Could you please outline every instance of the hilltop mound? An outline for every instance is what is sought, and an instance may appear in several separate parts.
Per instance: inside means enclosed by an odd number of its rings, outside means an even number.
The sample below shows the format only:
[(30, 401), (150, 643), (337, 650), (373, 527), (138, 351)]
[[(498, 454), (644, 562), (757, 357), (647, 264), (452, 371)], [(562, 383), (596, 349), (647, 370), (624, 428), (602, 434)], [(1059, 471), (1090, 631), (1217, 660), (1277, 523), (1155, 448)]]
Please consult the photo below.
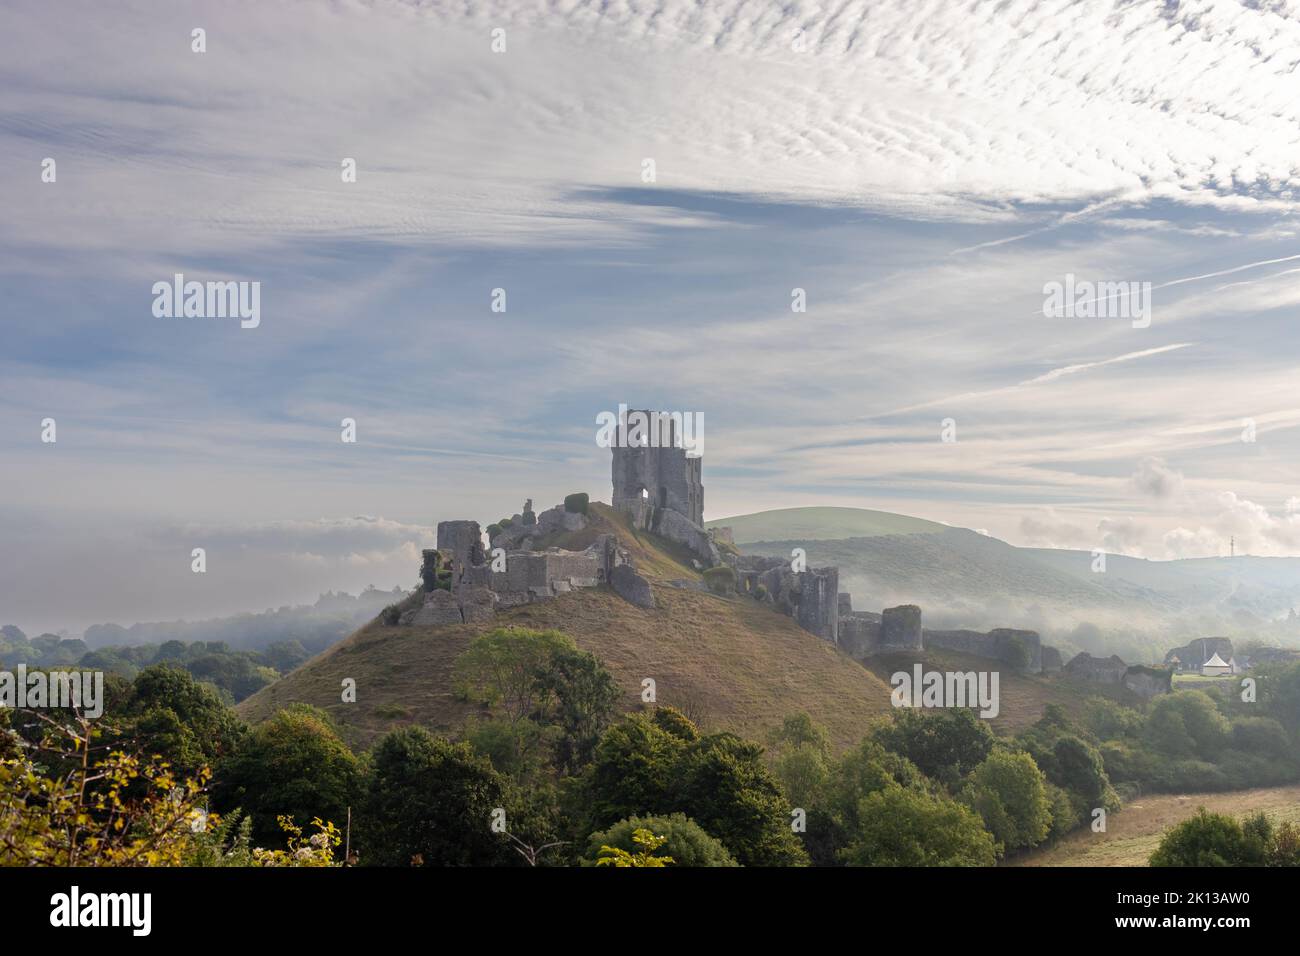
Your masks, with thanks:
[[(499, 611), (494, 620), (469, 624), (388, 627), (378, 619), (239, 705), (239, 713), (254, 723), (293, 702), (308, 702), (331, 713), (350, 745), (364, 748), (393, 727), (417, 723), (438, 731), (458, 732), (467, 717), (482, 713), (480, 707), (456, 699), (452, 689), (452, 664), (475, 635), (499, 627), (557, 628), (570, 635), (580, 647), (600, 657), (624, 691), (627, 710), (640, 708), (642, 679), (655, 680), (658, 702), (677, 706), (711, 730), (730, 730), (756, 740), (788, 714), (803, 709), (828, 728), (841, 748), (859, 740), (866, 720), (889, 711), (889, 686), (828, 642), (800, 628), (792, 619), (748, 598), (723, 598), (698, 589), (700, 578), (679, 546), (631, 528), (622, 514), (593, 502), (589, 528), (546, 541), (544, 545), (579, 549), (600, 533), (615, 533), (650, 583), (658, 606), (648, 610), (632, 606), (605, 587), (563, 593), (551, 600)], [(341, 703), (341, 684), (346, 677), (357, 681), (357, 703)]]

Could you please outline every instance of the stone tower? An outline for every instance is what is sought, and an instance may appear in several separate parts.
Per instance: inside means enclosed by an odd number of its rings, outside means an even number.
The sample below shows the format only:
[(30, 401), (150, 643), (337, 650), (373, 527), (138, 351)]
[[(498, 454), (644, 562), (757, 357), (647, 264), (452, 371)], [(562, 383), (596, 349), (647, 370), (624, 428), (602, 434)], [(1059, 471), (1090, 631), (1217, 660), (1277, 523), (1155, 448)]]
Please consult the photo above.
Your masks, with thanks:
[[(612, 449), (613, 507), (640, 515), (647, 506), (676, 512), (698, 526), (703, 527), (703, 489), (701, 477), (702, 457), (689, 457), (682, 445), (677, 416), (649, 411), (632, 411), (619, 424), (618, 439)], [(650, 427), (638, 430), (635, 426), (637, 415), (643, 415)], [(629, 439), (640, 446), (629, 447)]]

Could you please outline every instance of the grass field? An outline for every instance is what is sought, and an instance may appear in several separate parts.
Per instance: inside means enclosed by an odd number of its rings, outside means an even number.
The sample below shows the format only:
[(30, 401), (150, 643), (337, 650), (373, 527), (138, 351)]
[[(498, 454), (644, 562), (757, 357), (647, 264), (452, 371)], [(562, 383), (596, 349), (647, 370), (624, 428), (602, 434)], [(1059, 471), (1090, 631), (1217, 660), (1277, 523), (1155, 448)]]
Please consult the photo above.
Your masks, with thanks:
[(1075, 832), (1053, 847), (1035, 851), (1007, 863), (1018, 866), (1075, 866), (1098, 867), (1145, 866), (1166, 830), (1196, 813), (1198, 807), (1239, 817), (1262, 810), (1276, 821), (1287, 820), (1300, 824), (1300, 784), (1221, 793), (1182, 795), (1154, 795), (1134, 800), (1121, 811), (1108, 816), (1106, 833), (1092, 833), (1090, 829)]

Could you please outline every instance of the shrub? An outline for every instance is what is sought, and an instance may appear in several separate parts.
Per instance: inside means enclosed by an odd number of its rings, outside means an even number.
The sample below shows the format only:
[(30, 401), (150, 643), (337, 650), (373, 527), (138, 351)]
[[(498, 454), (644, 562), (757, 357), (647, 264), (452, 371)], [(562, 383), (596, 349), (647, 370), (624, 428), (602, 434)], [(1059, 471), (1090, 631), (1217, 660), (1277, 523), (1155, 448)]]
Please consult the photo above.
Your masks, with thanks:
[(1248, 821), (1249, 831), (1231, 817), (1206, 811), (1202, 806), (1195, 816), (1177, 825), (1167, 832), (1150, 858), (1149, 865), (1155, 867), (1251, 866), (1264, 864), (1267, 860), (1272, 839), (1272, 829), (1266, 818)]
[(397, 604), (394, 604), (386, 606), (381, 613), (381, 618), (384, 624), (390, 626), (396, 626), (399, 622), (399, 618), (401, 612)]
[(1049, 782), (1046, 787), (1051, 814), (1051, 826), (1048, 836), (1050, 840), (1058, 839), (1073, 829), (1080, 823), (1080, 817), (1069, 795), (1064, 789)]
[(994, 838), (984, 829), (976, 813), (948, 798), (894, 786), (871, 794), (862, 800), (857, 814), (859, 822), (852, 832), (852, 843), (838, 854), (842, 862), (852, 866), (992, 866), (995, 862)]
[(586, 493), (575, 493), (564, 496), (564, 508), (566, 512), (573, 513), (587, 514), (589, 509), (589, 495)]
[(636, 816), (622, 820), (606, 830), (594, 833), (589, 837), (587, 850), (580, 863), (584, 866), (594, 866), (599, 857), (602, 846), (612, 846), (634, 854), (639, 849), (633, 839), (636, 830), (646, 830), (664, 839), (660, 852), (672, 858), (674, 867), (735, 867), (739, 865), (722, 843), (710, 835), (682, 812), (664, 816)]
[(767, 599), (769, 592), (765, 585), (759, 584), (754, 588), (753, 592), (754, 598), (761, 601)]
[(1291, 755), (1291, 747), (1286, 733), (1280, 722), (1268, 717), (1241, 717), (1234, 721), (1232, 727), (1232, 738), (1234, 749), (1262, 756), (1284, 759)]
[(1037, 845), (1047, 837), (1052, 823), (1052, 812), (1044, 775), (1028, 754), (996, 749), (972, 774), (964, 793), (965, 802), (979, 814), (1001, 850), (1012, 851)]
[(710, 591), (719, 595), (729, 595), (734, 593), (736, 588), (736, 575), (734, 569), (729, 566), (725, 565), (707, 569), (703, 573), (704, 580)]
[(925, 775), (952, 787), (988, 757), (995, 739), (987, 723), (968, 708), (943, 709), (929, 712), (906, 708), (893, 711), (891, 721), (874, 725), (870, 736), (888, 750), (906, 757)]

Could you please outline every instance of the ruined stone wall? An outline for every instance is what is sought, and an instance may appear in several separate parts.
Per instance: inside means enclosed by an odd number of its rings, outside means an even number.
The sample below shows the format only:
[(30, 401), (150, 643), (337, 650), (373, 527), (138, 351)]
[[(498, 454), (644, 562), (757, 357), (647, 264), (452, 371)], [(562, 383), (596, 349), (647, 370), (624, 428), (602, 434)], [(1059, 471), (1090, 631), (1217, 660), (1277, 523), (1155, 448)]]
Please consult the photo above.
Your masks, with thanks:
[(795, 620), (804, 629), (834, 643), (837, 639), (839, 612), (838, 569), (834, 567), (824, 567), (799, 573), (799, 599), (796, 607)]
[(861, 660), (876, 652), (879, 648), (880, 636), (880, 616), (864, 612), (851, 612), (840, 615), (837, 643), (841, 650), (854, 659)]
[(1172, 673), (1167, 670), (1135, 666), (1127, 669), (1122, 679), (1123, 686), (1138, 695), (1148, 699), (1163, 693), (1169, 693), (1172, 689)]
[(1028, 657), (1025, 671), (1036, 674), (1042, 670), (1042, 646), (1040, 636), (1035, 631), (1004, 628), (1000, 628), (985, 632), (966, 630), (924, 630), (923, 643), (925, 648), (936, 647), (1012, 663), (1013, 647), (1016, 638), (1023, 644)]
[(923, 649), (922, 611), (920, 607), (915, 605), (903, 605), (883, 610), (880, 632), (880, 650), (912, 650), (919, 651)]
[(1064, 670), (1069, 676), (1105, 684), (1120, 684), (1128, 668), (1125, 662), (1117, 656), (1113, 655), (1109, 658), (1098, 658), (1082, 651), (1066, 664)]

